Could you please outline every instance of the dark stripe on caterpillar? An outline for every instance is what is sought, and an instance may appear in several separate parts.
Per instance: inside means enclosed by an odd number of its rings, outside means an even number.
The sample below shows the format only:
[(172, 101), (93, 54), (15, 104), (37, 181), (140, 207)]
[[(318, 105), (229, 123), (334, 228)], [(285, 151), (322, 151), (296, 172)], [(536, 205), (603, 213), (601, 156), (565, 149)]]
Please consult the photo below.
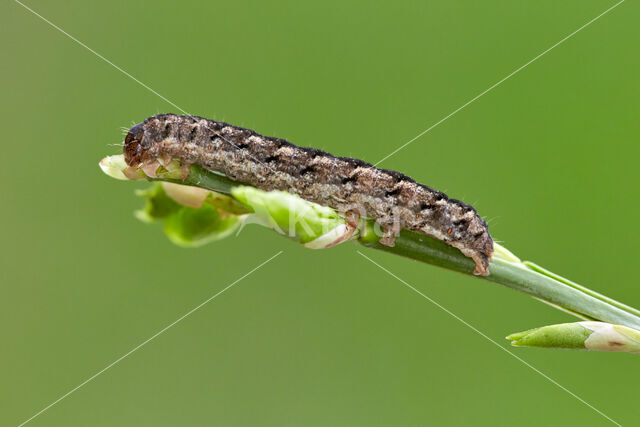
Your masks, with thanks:
[(419, 183), (399, 172), (377, 168), (361, 160), (345, 157), (337, 157), (317, 149), (296, 146), (283, 139), (263, 136), (251, 130), (200, 117), (163, 114), (149, 118), (129, 130), (124, 143), (124, 156), (128, 165), (137, 166), (178, 157), (184, 164), (196, 164), (208, 170), (224, 173), (232, 179), (266, 191), (281, 190), (296, 194), (309, 201), (333, 208), (342, 213), (354, 213), (374, 219), (385, 231), (380, 243), (391, 246), (400, 229), (405, 228), (434, 237), (458, 249), (465, 255), (473, 259), (476, 265), (475, 274), (489, 275), (489, 261), (493, 253), (493, 242), (486, 223), (472, 206), (458, 200), (448, 198), (446, 194)]

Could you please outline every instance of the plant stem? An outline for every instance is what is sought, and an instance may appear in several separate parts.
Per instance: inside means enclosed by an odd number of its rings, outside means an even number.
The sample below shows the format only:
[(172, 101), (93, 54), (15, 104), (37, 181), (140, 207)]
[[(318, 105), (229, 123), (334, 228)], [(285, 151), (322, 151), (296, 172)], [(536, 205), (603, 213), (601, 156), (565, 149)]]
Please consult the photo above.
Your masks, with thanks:
[[(231, 195), (231, 190), (234, 186), (245, 185), (230, 179), (224, 175), (206, 170), (201, 167), (193, 164), (190, 168), (189, 173), (185, 179), (169, 177), (147, 178), (151, 181), (160, 181), (171, 182), (177, 184), (193, 186), (202, 188), (227, 195)], [(174, 175), (170, 171), (169, 176)]]
[[(475, 276), (527, 294), (584, 317), (640, 329), (640, 317), (635, 314), (637, 309), (625, 310), (626, 306), (607, 297), (597, 298), (599, 294), (582, 286), (574, 287), (529, 268), (526, 263), (509, 261), (495, 256), (491, 259), (489, 276)], [(399, 255), (466, 274), (471, 276), (474, 269), (474, 262), (455, 249), (436, 239), (411, 231), (403, 230), (396, 239), (394, 248), (379, 244), (375, 233), (367, 232), (359, 239), (360, 243), (368, 247)]]
[(531, 269), (561, 282), (567, 285), (580, 290), (596, 298), (607, 302), (621, 309), (632, 313), (640, 317), (640, 310), (634, 308), (614, 300), (601, 294), (576, 283), (554, 273), (530, 261), (523, 261), (524, 264)]
[[(498, 246), (490, 265), (490, 276), (474, 276), (530, 295), (557, 308), (584, 319), (601, 321), (626, 326), (640, 330), (640, 310), (635, 309), (566, 279), (530, 262), (522, 262), (503, 248)], [(372, 220), (367, 220), (366, 225), (358, 237), (357, 242), (367, 247), (395, 254), (472, 276), (474, 265), (472, 260), (466, 257), (456, 249), (447, 245), (443, 242), (425, 235), (404, 229), (396, 239), (394, 248), (382, 245), (378, 242), (379, 237), (374, 231)], [(216, 192), (230, 195), (232, 188), (243, 184), (235, 182), (223, 175), (211, 172), (194, 165), (184, 179), (179, 178), (175, 170), (155, 178), (148, 178), (152, 181), (164, 181), (204, 188)]]

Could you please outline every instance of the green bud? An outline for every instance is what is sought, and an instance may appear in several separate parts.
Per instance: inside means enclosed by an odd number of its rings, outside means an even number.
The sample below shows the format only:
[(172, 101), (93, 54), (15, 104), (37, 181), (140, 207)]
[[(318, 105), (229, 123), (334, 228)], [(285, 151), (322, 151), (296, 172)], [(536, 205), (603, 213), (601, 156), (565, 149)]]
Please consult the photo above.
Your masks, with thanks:
[(507, 337), (513, 346), (528, 347), (543, 347), (576, 349), (585, 348), (584, 342), (592, 332), (578, 323), (567, 323), (562, 324), (547, 326), (526, 331), (512, 334)]
[(640, 331), (625, 326), (593, 321), (585, 321), (581, 322), (552, 325), (512, 334), (507, 337), (513, 346), (525, 347), (538, 347), (572, 349), (580, 349), (596, 351), (606, 351), (636, 353), (640, 353)]

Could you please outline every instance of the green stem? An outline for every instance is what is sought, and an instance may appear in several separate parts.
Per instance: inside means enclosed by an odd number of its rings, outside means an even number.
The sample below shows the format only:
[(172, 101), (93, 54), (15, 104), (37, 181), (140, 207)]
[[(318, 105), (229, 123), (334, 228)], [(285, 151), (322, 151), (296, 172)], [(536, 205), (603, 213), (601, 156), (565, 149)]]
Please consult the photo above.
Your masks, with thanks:
[(628, 311), (640, 317), (640, 310), (634, 308), (610, 298), (567, 279), (552, 272), (530, 261), (524, 261), (523, 263), (529, 268), (542, 274), (550, 277), (567, 285), (580, 290), (596, 298), (609, 303), (623, 310)]
[[(585, 319), (593, 319), (626, 326), (640, 330), (640, 310), (635, 309), (561, 277), (530, 262), (522, 262), (500, 247), (501, 253), (496, 252), (491, 262), (490, 275), (486, 277), (475, 276), (533, 296), (555, 307)], [(373, 231), (373, 221), (369, 220), (357, 241), (362, 245), (427, 263), (472, 276), (474, 265), (472, 260), (464, 256), (456, 249), (438, 240), (419, 233), (403, 230), (397, 238), (394, 247), (385, 246), (378, 243), (379, 236)], [(208, 171), (198, 166), (192, 166), (186, 179), (177, 179), (175, 171), (150, 181), (166, 181), (180, 184), (200, 187), (220, 193), (231, 194), (232, 187), (244, 184), (235, 182), (223, 175)]]
[[(169, 177), (147, 178), (150, 181), (158, 181), (171, 182), (177, 184), (193, 186), (202, 188), (227, 195), (231, 195), (231, 189), (235, 186), (244, 185), (232, 180), (222, 174), (220, 174), (206, 170), (201, 167), (193, 164), (190, 168), (189, 173), (185, 179)], [(168, 176), (173, 176), (176, 172), (169, 172)]]
[[(588, 318), (640, 329), (640, 317), (636, 315), (637, 310), (633, 309), (628, 311), (624, 309), (625, 305), (606, 297), (600, 299), (595, 296), (599, 294), (580, 285), (574, 287), (529, 268), (526, 263), (509, 261), (495, 256), (490, 263), (490, 276), (475, 276), (527, 294), (544, 301)], [(443, 242), (415, 232), (403, 230), (396, 239), (394, 247), (388, 247), (378, 243), (376, 234), (368, 229), (358, 241), (365, 246), (413, 259), (469, 275), (473, 274), (474, 262), (463, 255), (456, 249), (447, 245)]]

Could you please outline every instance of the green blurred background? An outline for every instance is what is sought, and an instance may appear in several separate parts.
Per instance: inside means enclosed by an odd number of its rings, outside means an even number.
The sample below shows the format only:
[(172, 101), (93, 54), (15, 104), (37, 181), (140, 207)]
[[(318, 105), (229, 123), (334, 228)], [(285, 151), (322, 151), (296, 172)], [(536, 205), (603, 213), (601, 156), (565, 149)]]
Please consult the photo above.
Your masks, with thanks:
[[(121, 129), (159, 112), (178, 111), (14, 2), (5, 1), (0, 14), (2, 148), (1, 186), (2, 190), (0, 424), (17, 425), (281, 249), (283, 254), (31, 422), (43, 426), (280, 425), (608, 425), (604, 418), (359, 256), (353, 244), (313, 252), (258, 226), (247, 228), (238, 236), (193, 251), (172, 246), (158, 227), (141, 224), (131, 215), (142, 203), (132, 192), (147, 184), (118, 182), (103, 175), (96, 164), (102, 156), (119, 152)], [(305, 145), (375, 162), (614, 4), (609, 1), (274, 2), (51, 2), (31, 0), (29, 6), (190, 113), (222, 120)], [(629, 304), (640, 306), (638, 279), (638, 154), (640, 91), (640, 5), (627, 1), (382, 164), (475, 205), (490, 223), (493, 236), (517, 254)], [(528, 297), (488, 283), (365, 248), (366, 254), (507, 348), (506, 333), (573, 319)], [(623, 425), (637, 424), (639, 375), (637, 355), (515, 349), (515, 353)]]

